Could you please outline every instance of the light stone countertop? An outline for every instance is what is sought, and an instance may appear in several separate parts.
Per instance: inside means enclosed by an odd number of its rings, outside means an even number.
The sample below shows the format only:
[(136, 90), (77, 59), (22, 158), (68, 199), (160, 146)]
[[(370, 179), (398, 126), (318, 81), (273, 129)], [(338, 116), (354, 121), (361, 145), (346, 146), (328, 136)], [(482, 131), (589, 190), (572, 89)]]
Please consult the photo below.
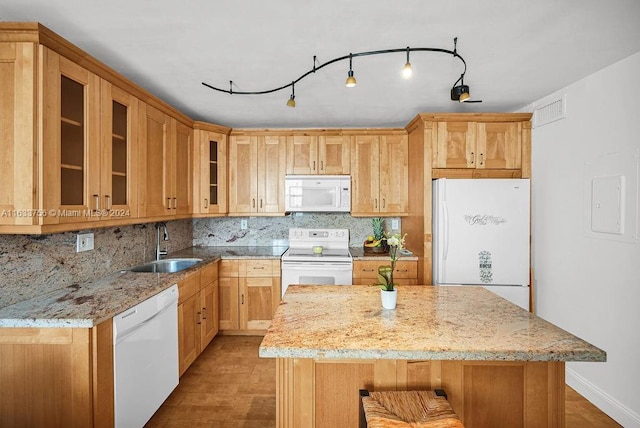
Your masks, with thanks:
[[(352, 256), (353, 260), (360, 260), (365, 261), (370, 260), (389, 261), (390, 257), (388, 253), (383, 255), (379, 255), (374, 253), (365, 253), (362, 247), (350, 247), (349, 250)], [(416, 261), (418, 260), (418, 256), (400, 256), (398, 260)]]
[(298, 358), (361, 359), (470, 360), (525, 361), (606, 361), (606, 352), (480, 287), (398, 286), (398, 304), (395, 310), (382, 310), (379, 288), (371, 286), (305, 286), (291, 285), (288, 289), (260, 346), (259, 355), (263, 357)]
[(124, 270), (87, 282), (73, 285), (4, 307), (0, 308), (0, 327), (50, 327), (91, 328), (177, 283), (194, 271), (209, 263), (219, 259), (270, 258), (279, 258), (287, 247), (193, 247), (169, 254), (166, 258), (183, 257), (204, 259), (204, 261), (178, 273), (136, 273)]

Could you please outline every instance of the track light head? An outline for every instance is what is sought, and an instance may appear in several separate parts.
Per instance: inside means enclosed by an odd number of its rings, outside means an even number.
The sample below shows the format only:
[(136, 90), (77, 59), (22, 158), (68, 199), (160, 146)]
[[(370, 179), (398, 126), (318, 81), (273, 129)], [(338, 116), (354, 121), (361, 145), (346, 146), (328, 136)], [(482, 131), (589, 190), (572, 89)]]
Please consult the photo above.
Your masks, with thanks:
[(407, 79), (411, 78), (412, 74), (412, 66), (409, 59), (410, 47), (407, 47), (406, 54), (406, 62), (402, 70), (402, 78)]
[(350, 88), (356, 86), (357, 82), (354, 76), (354, 74), (352, 70), (349, 70), (348, 74), (348, 78), (346, 80), (345, 86)]
[(470, 90), (468, 85), (460, 84), (462, 85), (452, 87), (451, 92), (451, 99), (452, 101), (456, 101), (463, 102), (469, 99), (470, 94)]

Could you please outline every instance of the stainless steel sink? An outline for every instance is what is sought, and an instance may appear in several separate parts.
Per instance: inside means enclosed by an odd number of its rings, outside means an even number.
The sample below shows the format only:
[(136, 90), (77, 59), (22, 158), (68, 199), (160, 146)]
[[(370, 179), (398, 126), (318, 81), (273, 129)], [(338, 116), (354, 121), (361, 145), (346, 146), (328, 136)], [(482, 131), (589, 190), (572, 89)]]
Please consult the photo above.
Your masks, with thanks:
[(175, 273), (186, 269), (202, 261), (202, 259), (196, 258), (171, 258), (169, 259), (163, 259), (149, 262), (135, 267), (130, 270), (133, 272), (143, 272), (166, 273)]

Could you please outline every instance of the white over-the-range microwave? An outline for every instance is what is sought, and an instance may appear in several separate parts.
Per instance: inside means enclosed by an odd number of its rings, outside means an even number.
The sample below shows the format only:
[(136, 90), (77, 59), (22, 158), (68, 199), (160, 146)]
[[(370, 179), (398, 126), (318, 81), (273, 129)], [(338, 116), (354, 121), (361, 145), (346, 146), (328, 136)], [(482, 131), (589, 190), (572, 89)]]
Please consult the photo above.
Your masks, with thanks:
[(287, 175), (285, 178), (285, 210), (288, 212), (349, 212), (351, 208), (351, 177), (348, 175)]

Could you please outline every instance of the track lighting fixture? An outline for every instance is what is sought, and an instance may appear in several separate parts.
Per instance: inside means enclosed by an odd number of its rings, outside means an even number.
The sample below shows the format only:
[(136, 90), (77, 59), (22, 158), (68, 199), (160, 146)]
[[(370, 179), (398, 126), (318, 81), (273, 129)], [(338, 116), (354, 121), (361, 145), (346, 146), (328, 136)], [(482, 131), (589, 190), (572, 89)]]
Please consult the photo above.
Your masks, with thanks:
[(295, 100), (295, 82), (292, 82), (291, 87), (292, 85), (292, 93), (289, 99), (286, 104), (288, 107), (292, 107), (293, 109), (296, 105)]
[(423, 47), (425, 48), (413, 48), (409, 47), (397, 49), (390, 49), (353, 53), (332, 59), (317, 66), (317, 59), (315, 55), (313, 58), (313, 68), (294, 80), (289, 84), (274, 88), (260, 91), (233, 91), (233, 81), (230, 81), (230, 85), (228, 90), (210, 85), (202, 81), (202, 85), (214, 90), (232, 95), (262, 95), (276, 92), (291, 87), (292, 92), (286, 104), (290, 107), (295, 107), (295, 94), (294, 85), (304, 78), (327, 66), (340, 61), (349, 59), (349, 67), (348, 76), (344, 85), (349, 88), (356, 86), (356, 81), (352, 67), (353, 57), (357, 57), (395, 53), (406, 53), (406, 62), (402, 70), (402, 76), (407, 79), (412, 76), (412, 66), (410, 62), (410, 52), (429, 52), (444, 53), (450, 55), (460, 60), (464, 67), (462, 73), (453, 85), (450, 92), (451, 100), (468, 103), (472, 103), (483, 102), (479, 100), (470, 100), (470, 91), (469, 86), (464, 84), (464, 77), (467, 70), (467, 66), (465, 60), (457, 53), (457, 36), (454, 40), (454, 49), (450, 50), (441, 48)]
[(352, 54), (349, 54), (349, 66), (348, 77), (346, 80), (345, 86), (350, 88), (356, 86), (357, 82), (354, 76), (354, 74), (352, 68)]
[(402, 78), (407, 79), (411, 78), (413, 72), (412, 70), (412, 66), (410, 62), (409, 57), (410, 48), (408, 47), (407, 46), (406, 57), (406, 62), (402, 70)]

